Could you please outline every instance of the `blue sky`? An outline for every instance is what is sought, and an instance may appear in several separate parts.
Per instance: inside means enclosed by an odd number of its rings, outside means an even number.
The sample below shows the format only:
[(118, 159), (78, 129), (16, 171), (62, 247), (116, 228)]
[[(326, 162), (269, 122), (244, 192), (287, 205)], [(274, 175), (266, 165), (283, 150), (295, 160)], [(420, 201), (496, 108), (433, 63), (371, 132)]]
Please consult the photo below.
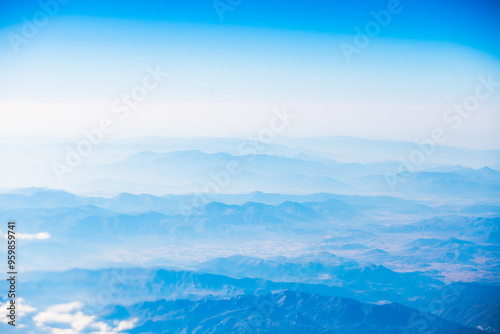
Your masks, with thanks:
[[(89, 23), (98, 18), (115, 19), (129, 19), (147, 22), (173, 22), (182, 24), (269, 28), (325, 34), (353, 34), (353, 24), (361, 24), (371, 19), (369, 12), (373, 10), (377, 11), (386, 7), (389, 1), (346, 0), (305, 2), (305, 1), (242, 0), (234, 6), (228, 1), (222, 1), (235, 9), (225, 13), (223, 23), (215, 11), (213, 1), (187, 0), (180, 1), (164, 0), (124, 1), (71, 0), (62, 6), (58, 16), (78, 16), (87, 18)], [(383, 37), (456, 43), (499, 56), (500, 36), (494, 33), (500, 30), (498, 15), (500, 8), (500, 3), (494, 0), (460, 1), (401, 0), (400, 4), (405, 9), (403, 18), (384, 31)], [(38, 1), (22, 1), (6, 0), (1, 3), (0, 25), (5, 28), (22, 21), (22, 17), (27, 17), (39, 10)], [(114, 31), (118, 34), (123, 34), (129, 31)], [(90, 34), (93, 27), (87, 27)]]
[[(381, 117), (389, 118), (418, 107), (422, 108), (421, 131), (439, 121), (443, 108), (460, 101), (474, 90), (479, 75), (500, 77), (500, 4), (496, 1), (400, 1), (400, 12), (370, 40), (370, 44), (347, 62), (340, 47), (344, 43), (353, 44), (356, 26), (363, 30), (366, 24), (374, 20), (370, 12), (386, 10), (390, 1), (264, 1), (258, 0), (222, 1), (233, 9), (225, 12), (221, 21), (213, 1), (85, 1), (69, 0), (27, 44), (20, 45), (18, 53), (14, 52), (8, 37), (21, 34), (25, 17), (29, 20), (42, 9), (37, 1), (3, 1), (0, 6), (0, 101), (63, 101), (74, 104), (78, 101), (109, 103), (140, 80), (146, 66), (160, 66), (172, 73), (168, 82), (148, 98), (148, 102), (217, 104), (221, 103), (302, 104), (325, 104), (356, 105), (370, 116), (384, 106), (395, 111)], [(491, 123), (498, 113), (498, 94), (481, 106), (487, 110), (481, 124)], [(436, 114), (431, 120), (426, 113)], [(474, 131), (481, 132), (479, 123)], [(325, 130), (324, 135), (336, 135)]]

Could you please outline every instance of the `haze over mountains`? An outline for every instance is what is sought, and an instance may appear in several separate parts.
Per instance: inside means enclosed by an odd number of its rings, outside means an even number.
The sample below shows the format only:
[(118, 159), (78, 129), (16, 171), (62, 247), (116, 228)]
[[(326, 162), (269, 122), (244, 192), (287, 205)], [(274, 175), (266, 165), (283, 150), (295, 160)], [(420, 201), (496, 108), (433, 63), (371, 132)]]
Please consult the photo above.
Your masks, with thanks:
[[(67, 161), (79, 161), (77, 147), (71, 143), (0, 145), (0, 151), (8, 163), (1, 165), (5, 188), (40, 186), (63, 189), (78, 193), (110, 196), (125, 192), (140, 194), (145, 193), (160, 195), (204, 192), (207, 185), (215, 182), (223, 193), (246, 193), (255, 191), (285, 193), (305, 193), (326, 192), (348, 194), (390, 194), (396, 192), (402, 196), (424, 196), (427, 190), (445, 197), (453, 196), (453, 189), (467, 183), (467, 191), (473, 191), (476, 196), (484, 197), (489, 193), (497, 193), (500, 174), (496, 169), (500, 163), (500, 150), (474, 150), (432, 145), (420, 146), (415, 143), (382, 141), (345, 137), (329, 137), (325, 138), (277, 138), (273, 143), (264, 144), (256, 140), (223, 138), (155, 138), (107, 142), (96, 147), (89, 156), (81, 156), (81, 162), (69, 172), (61, 172), (62, 183), (53, 167), (55, 162), (67, 165)], [(234, 170), (228, 183), (220, 174), (227, 172), (228, 165)], [(419, 159), (412, 161), (414, 152), (418, 152)], [(17, 172), (22, 172), (23, 178), (19, 178)]]
[(6, 334), (500, 334), (500, 33), (500, 1), (271, 1), (267, 0), (137, 1), (1, 0), (0, 7), (0, 201), (0, 331)]
[[(19, 164), (29, 181), (10, 178), (9, 166), (3, 165), (5, 182), (0, 197), (0, 220), (16, 219), (22, 270), (19, 283), (23, 327), (15, 331), (0, 322), (0, 331), (10, 333), (322, 333), (498, 333), (500, 329), (500, 260), (500, 172), (496, 170), (500, 151), (478, 151), (441, 147), (413, 171), (404, 170), (398, 157), (410, 154), (414, 144), (372, 141), (350, 138), (281, 139), (252, 153), (238, 151), (239, 139), (164, 139), (155, 138), (105, 144), (67, 175), (62, 183), (55, 182), (50, 163), (30, 176), (31, 164)], [(23, 147), (22, 154), (40, 149), (40, 154), (65, 148), (62, 144)], [(7, 289), (7, 281), (1, 281), (0, 289)], [(7, 300), (1, 296), (2, 310)], [(28, 188), (22, 184), (35, 180)], [(7, 158), (15, 161), (15, 153)]]

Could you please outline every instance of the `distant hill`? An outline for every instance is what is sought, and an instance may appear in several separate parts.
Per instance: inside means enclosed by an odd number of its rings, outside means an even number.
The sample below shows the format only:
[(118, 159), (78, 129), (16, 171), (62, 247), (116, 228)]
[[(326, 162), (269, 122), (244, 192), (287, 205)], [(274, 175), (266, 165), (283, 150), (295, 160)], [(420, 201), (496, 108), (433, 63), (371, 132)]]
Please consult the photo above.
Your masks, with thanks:
[(436, 317), (424, 327), (417, 324), (416, 320), (422, 320), (429, 316), (398, 304), (375, 305), (371, 304), (363, 304), (351, 299), (336, 297), (328, 297), (288, 291), (264, 295), (242, 295), (229, 298), (194, 301), (159, 301), (135, 304), (125, 309), (111, 308), (104, 313), (109, 318), (133, 317), (141, 319), (139, 326), (130, 331), (130, 333), (158, 333), (162, 332), (175, 333), (245, 333), (256, 331), (264, 333), (343, 333), (364, 334), (368, 333), (453, 334), (478, 334), (482, 331), (465, 327)]

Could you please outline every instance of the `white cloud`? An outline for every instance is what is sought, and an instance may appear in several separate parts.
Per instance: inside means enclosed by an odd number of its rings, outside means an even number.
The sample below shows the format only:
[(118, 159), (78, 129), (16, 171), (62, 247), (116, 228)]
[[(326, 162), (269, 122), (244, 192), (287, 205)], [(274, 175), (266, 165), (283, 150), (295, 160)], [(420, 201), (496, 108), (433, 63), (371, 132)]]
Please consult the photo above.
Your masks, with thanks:
[[(33, 319), (38, 327), (48, 331), (52, 334), (79, 334), (85, 332), (85, 333), (98, 334), (116, 334), (121, 333), (126, 330), (133, 329), (138, 320), (139, 319), (117, 322), (114, 327), (112, 327), (104, 322), (100, 321), (96, 321), (96, 316), (92, 316), (86, 315), (79, 310), (85, 305), (79, 302), (71, 302), (73, 303), (60, 304), (49, 307), (44, 311), (37, 314)], [(56, 324), (61, 324), (61, 327), (66, 327), (70, 326), (70, 328), (58, 328)]]
[(139, 319), (135, 319), (127, 321), (122, 321), (118, 324), (117, 331), (118, 332), (125, 330), (133, 329), (134, 328), (136, 323), (138, 320)]
[[(36, 325), (42, 328), (49, 329), (55, 334), (60, 333), (68, 334), (77, 333), (89, 326), (93, 322), (95, 317), (93, 316), (84, 315), (81, 311), (73, 313), (70, 313), (83, 307), (83, 304), (79, 302), (74, 302), (72, 303), (55, 305), (50, 307), (46, 310), (37, 314), (33, 319), (35, 321)], [(67, 324), (71, 325), (71, 329), (67, 329), (63, 332), (59, 329), (46, 326), (47, 323), (54, 324)]]
[(30, 234), (18, 233), (16, 237), (16, 238), (22, 240), (22, 239), (33, 240), (31, 239), (42, 240), (48, 239), (52, 236), (48, 233), (46, 232), (42, 232), (40, 233), (34, 234)]
[[(46, 232), (39, 232), (41, 233), (32, 234), (20, 233), (16, 233), (16, 239), (21, 240), (45, 240), (50, 238), (51, 237), (50, 233)], [(4, 238), (7, 238), (7, 234), (6, 235), (5, 233)], [(0, 230), (0, 235), (2, 234)]]
[[(36, 308), (32, 307), (29, 303), (25, 302), (23, 298), (18, 298), (16, 301), (16, 310), (18, 319), (20, 319), (26, 315), (32, 313), (36, 312)], [(7, 318), (8, 312), (7, 308), (10, 306), (10, 300), (8, 300), (4, 303), (0, 303), (0, 323), (4, 323), (7, 324), (11, 319)], [(18, 324), (16, 319), (16, 326), (20, 329), (26, 326), (22, 324)]]
[(71, 312), (75, 310), (80, 309), (84, 306), (83, 305), (81, 302), (72, 302), (74, 303), (60, 304), (49, 307), (48, 311), (49, 310), (59, 313), (66, 313)]

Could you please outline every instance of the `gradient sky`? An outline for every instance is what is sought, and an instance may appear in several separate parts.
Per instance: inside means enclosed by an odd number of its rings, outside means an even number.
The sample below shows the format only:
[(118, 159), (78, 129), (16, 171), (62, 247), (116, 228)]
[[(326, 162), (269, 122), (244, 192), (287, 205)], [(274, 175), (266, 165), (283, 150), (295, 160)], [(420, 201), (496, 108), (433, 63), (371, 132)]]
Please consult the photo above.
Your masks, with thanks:
[[(301, 116), (285, 134), (294, 136), (329, 135), (349, 135), (373, 138), (412, 140), (425, 137), (432, 129), (443, 125), (442, 115), (446, 109), (474, 92), (480, 75), (500, 79), (500, 1), (400, 1), (401, 11), (348, 63), (341, 52), (340, 43), (353, 43), (356, 26), (362, 28), (373, 19), (370, 12), (386, 9), (389, 1), (297, 1), (243, 0), (220, 19), (212, 1), (87, 1), (70, 0), (67, 4), (61, 5), (57, 14), (16, 53), (9, 42), (9, 34), (20, 34), (26, 17), (29, 21), (41, 8), (37, 1), (2, 1), (0, 5), (0, 109), (4, 121), (0, 126), (1, 136), (59, 136), (77, 139), (82, 129), (94, 126), (106, 114), (112, 101), (142, 81), (147, 66), (159, 66), (172, 73), (167, 82), (148, 96), (131, 119), (120, 126), (115, 136), (167, 135), (178, 136), (207, 135), (245, 135), (266, 124), (272, 106), (286, 106)], [(450, 145), (483, 148), (499, 148), (500, 118), (500, 89), (458, 130), (450, 134)]]

